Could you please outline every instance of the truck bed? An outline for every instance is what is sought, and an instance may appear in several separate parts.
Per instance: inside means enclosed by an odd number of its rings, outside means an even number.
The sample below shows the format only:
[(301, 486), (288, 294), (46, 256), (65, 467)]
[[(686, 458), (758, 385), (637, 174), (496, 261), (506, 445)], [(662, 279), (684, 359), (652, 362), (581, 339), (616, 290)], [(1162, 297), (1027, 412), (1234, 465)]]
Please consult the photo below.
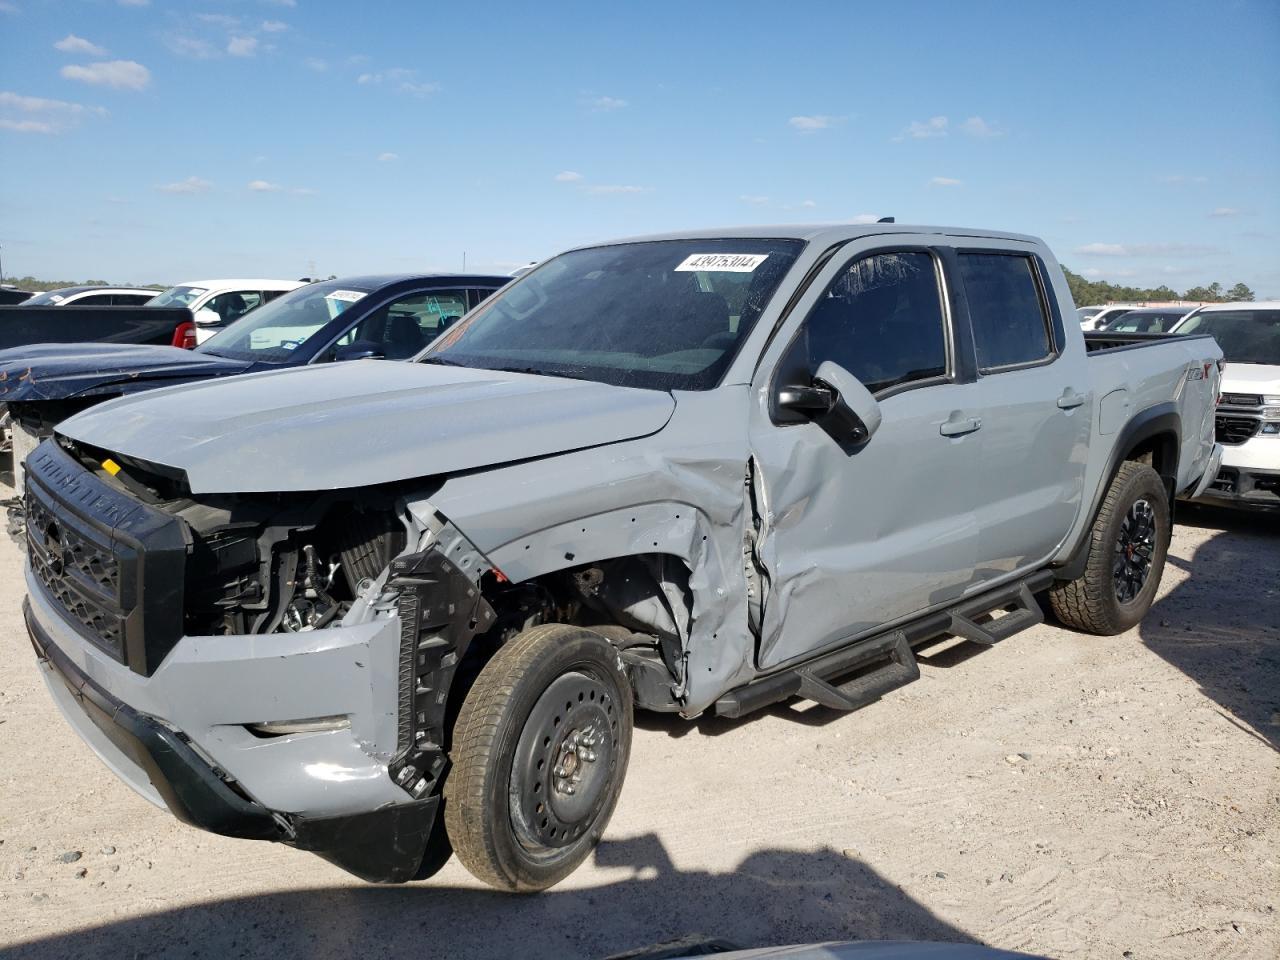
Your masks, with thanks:
[(70, 343), (93, 342), (170, 345), (178, 326), (193, 319), (190, 311), (183, 307), (72, 306), (62, 307), (40, 307), (0, 306), (0, 349), (18, 347), (41, 343)]

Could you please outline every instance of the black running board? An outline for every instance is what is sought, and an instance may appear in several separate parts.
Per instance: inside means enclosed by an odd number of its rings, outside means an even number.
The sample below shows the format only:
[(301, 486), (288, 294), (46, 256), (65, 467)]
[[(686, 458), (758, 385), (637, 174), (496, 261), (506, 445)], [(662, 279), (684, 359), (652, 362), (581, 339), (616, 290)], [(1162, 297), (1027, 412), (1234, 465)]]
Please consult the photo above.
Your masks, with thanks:
[[(717, 716), (735, 718), (798, 695), (835, 710), (852, 711), (876, 701), (887, 693), (917, 679), (921, 674), (912, 649), (948, 633), (987, 647), (1039, 623), (1045, 618), (1033, 594), (1048, 587), (1054, 579), (1052, 572), (1046, 571), (962, 601), (948, 610), (926, 616), (887, 633), (865, 639), (826, 654), (799, 666), (760, 678), (720, 696), (713, 707)], [(977, 619), (996, 610), (1009, 611), (997, 619), (981, 622)], [(854, 678), (841, 683), (834, 682), (856, 673)]]

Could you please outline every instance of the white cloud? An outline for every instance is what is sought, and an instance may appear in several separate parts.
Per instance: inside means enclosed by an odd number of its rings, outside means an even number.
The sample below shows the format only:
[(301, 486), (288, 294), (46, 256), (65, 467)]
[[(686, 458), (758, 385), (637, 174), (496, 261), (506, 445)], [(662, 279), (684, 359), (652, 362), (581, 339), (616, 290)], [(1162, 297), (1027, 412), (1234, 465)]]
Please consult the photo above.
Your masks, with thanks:
[(161, 192), (172, 194), (201, 194), (209, 192), (214, 186), (212, 182), (196, 176), (191, 176), (183, 180), (155, 187)]
[(264, 32), (270, 33), (281, 32), (288, 30), (288, 24), (282, 21), (276, 20), (266, 20), (261, 23), (260, 29)]
[(951, 178), (938, 176), (930, 179), (929, 186), (946, 187), (958, 186), (962, 184), (962, 180)]
[(1194, 257), (1210, 255), (1220, 252), (1217, 248), (1211, 246), (1176, 243), (1153, 243), (1123, 244), (1094, 242), (1078, 247), (1073, 252), (1078, 255), (1096, 257)]
[(740, 195), (739, 200), (746, 203), (754, 205), (767, 205), (770, 197), (761, 195)]
[(817, 203), (810, 199), (806, 199), (800, 203), (800, 206), (804, 208), (817, 208)]
[(1215, 218), (1230, 218), (1242, 215), (1243, 211), (1237, 208), (1227, 207), (1216, 207), (1208, 216)]
[(382, 152), (377, 159), (381, 162), (391, 162), (398, 161), (400, 158), (398, 154), (393, 152)]
[(841, 118), (825, 115), (811, 115), (807, 116), (792, 116), (787, 123), (794, 129), (803, 133), (808, 133), (829, 128), (840, 122)]
[(553, 179), (557, 182), (567, 183), (580, 181), (584, 179), (583, 175), (575, 171), (565, 170), (555, 175)]
[(996, 125), (988, 122), (979, 116), (973, 116), (960, 123), (960, 128), (966, 135), (979, 138), (998, 137), (1004, 135), (1004, 131)]
[(417, 71), (413, 69), (396, 67), (374, 72), (359, 73), (356, 80), (356, 84), (370, 86), (384, 84), (401, 92), (420, 97), (424, 97), (440, 90), (440, 85), (435, 82), (426, 82), (417, 80)]
[(1119, 279), (1135, 277), (1136, 271), (1125, 269), (1114, 269), (1106, 270), (1099, 268), (1088, 268), (1081, 271), (1081, 275), (1090, 279), (1099, 279), (1105, 277), (1119, 278)]
[(86, 66), (78, 65), (66, 65), (59, 72), (64, 78), (82, 81), (90, 84), (107, 86), (117, 89), (143, 90), (149, 85), (151, 74), (146, 67), (134, 61), (119, 60), (92, 63)]
[(107, 111), (100, 107), (93, 107), (66, 101), (21, 95), (10, 91), (0, 91), (0, 127), (14, 132), (52, 134), (60, 133), (75, 127), (87, 116), (107, 116)]
[(317, 191), (311, 188), (305, 187), (293, 187), (289, 192), (295, 195), (314, 195)]
[(597, 195), (618, 194), (637, 194), (647, 192), (649, 188), (632, 185), (594, 185), (585, 187), (586, 192)]
[(255, 36), (233, 36), (229, 41), (226, 48), (229, 55), (237, 57), (253, 57), (256, 53), (259, 41)]
[(144, 7), (149, 5), (150, 0), (118, 0), (119, 5), (129, 7)]
[(594, 112), (609, 112), (624, 108), (629, 105), (627, 100), (607, 96), (601, 96), (586, 100), (586, 104)]
[(0, 13), (9, 14), (16, 14), (20, 13), (20, 9), (18, 5), (7, 0), (0, 0)]
[(101, 47), (84, 38), (69, 33), (65, 38), (54, 43), (54, 47), (59, 51), (100, 57), (106, 55), (107, 51)]
[(327, 61), (323, 59), (314, 57), (309, 57), (304, 62), (308, 68), (316, 72), (324, 72), (328, 70), (329, 65)]
[(225, 14), (197, 13), (195, 19), (204, 23), (222, 27), (228, 30), (238, 28), (241, 22), (239, 17)]
[(945, 116), (935, 116), (924, 122), (912, 121), (899, 137), (894, 138), (900, 140), (905, 138), (922, 139), (948, 136), (949, 119)]
[(1158, 178), (1160, 182), (1173, 185), (1198, 184), (1202, 184), (1208, 182), (1207, 176), (1197, 175), (1171, 174), (1169, 175), (1163, 175)]
[(202, 60), (211, 59), (216, 57), (220, 54), (215, 47), (207, 41), (187, 35), (170, 35), (165, 37), (164, 43), (172, 53), (189, 59)]
[(296, 0), (264, 0), (266, 3), (278, 6), (290, 8), (296, 7)]
[(247, 188), (253, 192), (277, 192), (282, 189), (280, 185), (272, 183), (265, 180), (257, 179), (251, 181), (247, 184)]

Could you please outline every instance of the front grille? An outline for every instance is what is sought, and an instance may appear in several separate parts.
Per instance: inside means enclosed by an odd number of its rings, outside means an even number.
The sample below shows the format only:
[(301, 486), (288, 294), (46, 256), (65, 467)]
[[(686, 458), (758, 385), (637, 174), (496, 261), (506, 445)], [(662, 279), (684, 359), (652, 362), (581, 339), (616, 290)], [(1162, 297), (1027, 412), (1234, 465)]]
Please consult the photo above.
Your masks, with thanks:
[(1211, 489), (1228, 494), (1235, 494), (1238, 484), (1238, 471), (1228, 468), (1223, 468), (1215, 479), (1211, 485)]
[(59, 519), (38, 497), (27, 495), (25, 504), (28, 553), (33, 573), (59, 607), (66, 613), (79, 632), (118, 660), (124, 661), (124, 612), (120, 604), (119, 563), (112, 554), (109, 538), (95, 537), (92, 529), (78, 529)]
[(51, 439), (39, 445), (26, 462), (25, 510), (28, 558), (34, 577), (48, 600), (78, 634), (136, 672), (149, 676), (182, 635), (184, 582), (187, 545), (183, 521), (112, 487), (83, 467)]
[(1235, 393), (1223, 393), (1220, 398), (1220, 403), (1226, 405), (1248, 407), (1258, 407), (1262, 405), (1262, 395)]
[(1237, 445), (1245, 442), (1255, 436), (1260, 428), (1260, 421), (1255, 418), (1219, 415), (1215, 418), (1216, 428), (1216, 441), (1223, 444)]

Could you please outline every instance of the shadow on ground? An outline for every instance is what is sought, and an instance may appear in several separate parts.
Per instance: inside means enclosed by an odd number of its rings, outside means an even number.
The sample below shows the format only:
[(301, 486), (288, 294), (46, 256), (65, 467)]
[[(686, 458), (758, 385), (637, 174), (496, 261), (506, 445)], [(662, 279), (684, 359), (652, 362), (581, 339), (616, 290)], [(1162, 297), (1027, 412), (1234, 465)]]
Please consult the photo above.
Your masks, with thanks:
[(1168, 565), (1190, 572), (1192, 576), (1158, 601), (1138, 629), (1144, 644), (1196, 682), (1202, 693), (1216, 702), (1233, 722), (1242, 721), (1273, 748), (1280, 749), (1280, 514), (1252, 513), (1179, 505), (1178, 524), (1220, 531), (1198, 547), (1191, 562), (1170, 555)]
[(742, 947), (847, 939), (910, 939), (974, 943), (965, 933), (945, 923), (864, 864), (832, 850), (809, 852), (766, 850), (751, 854), (730, 874), (676, 871), (660, 841), (651, 834), (602, 843), (595, 854), (598, 865), (631, 870), (631, 875), (610, 883), (582, 889), (555, 888), (540, 895), (524, 896), (422, 883), (397, 887), (360, 886), (289, 891), (205, 903), (106, 924), (14, 947), (6, 956), (27, 960), (78, 956), (251, 958), (444, 957), (596, 958), (689, 934), (720, 938)]

